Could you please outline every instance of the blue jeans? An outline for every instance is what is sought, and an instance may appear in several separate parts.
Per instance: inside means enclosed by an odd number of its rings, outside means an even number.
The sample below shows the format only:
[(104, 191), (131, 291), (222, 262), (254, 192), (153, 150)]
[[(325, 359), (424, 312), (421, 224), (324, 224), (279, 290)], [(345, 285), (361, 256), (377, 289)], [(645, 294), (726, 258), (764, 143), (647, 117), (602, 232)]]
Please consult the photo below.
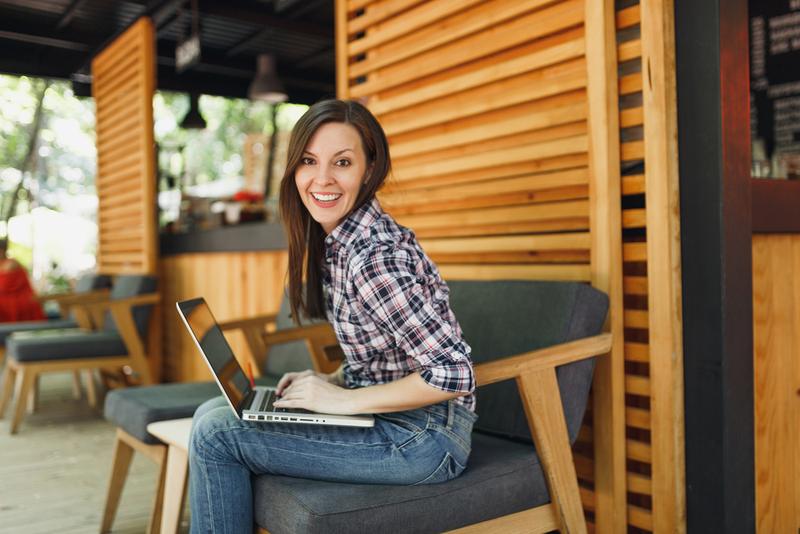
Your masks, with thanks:
[(253, 498), (251, 484), (251, 475), (272, 474), (348, 483), (410, 485), (440, 483), (456, 478), (465, 469), (470, 451), (472, 426), (477, 416), (453, 400), (415, 410), (375, 415), (375, 427), (367, 428), (297, 424), (279, 424), (242, 421), (233, 412), (223, 398), (219, 397), (202, 404), (195, 413), (189, 449), (191, 524), (191, 533), (251, 533), (253, 529)]

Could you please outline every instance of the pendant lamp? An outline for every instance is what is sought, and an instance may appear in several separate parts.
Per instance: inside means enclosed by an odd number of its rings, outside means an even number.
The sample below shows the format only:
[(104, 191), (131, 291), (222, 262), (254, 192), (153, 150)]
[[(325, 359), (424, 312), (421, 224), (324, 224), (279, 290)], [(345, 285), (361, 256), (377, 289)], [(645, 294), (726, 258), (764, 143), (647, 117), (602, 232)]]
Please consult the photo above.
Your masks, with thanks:
[(188, 111), (181, 122), (180, 127), (184, 129), (206, 129), (206, 122), (200, 113), (199, 106), (199, 95), (196, 93), (190, 93), (190, 107)]
[(281, 81), (277, 75), (275, 65), (275, 58), (269, 54), (259, 54), (257, 60), (257, 72), (249, 88), (248, 95), (251, 100), (261, 100), (273, 103), (284, 102), (288, 100), (288, 96)]

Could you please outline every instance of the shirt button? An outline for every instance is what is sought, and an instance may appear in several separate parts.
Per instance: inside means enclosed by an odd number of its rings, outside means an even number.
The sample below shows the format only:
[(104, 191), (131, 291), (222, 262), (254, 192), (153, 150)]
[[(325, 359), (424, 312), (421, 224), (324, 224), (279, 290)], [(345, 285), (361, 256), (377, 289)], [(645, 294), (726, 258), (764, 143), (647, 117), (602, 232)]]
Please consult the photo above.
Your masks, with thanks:
[(328, 236), (325, 240), (326, 243), (330, 245), (331, 244), (333, 243), (333, 238), (330, 236)]
[(332, 262), (332, 258), (328, 257), (326, 259), (326, 263), (331, 264)]

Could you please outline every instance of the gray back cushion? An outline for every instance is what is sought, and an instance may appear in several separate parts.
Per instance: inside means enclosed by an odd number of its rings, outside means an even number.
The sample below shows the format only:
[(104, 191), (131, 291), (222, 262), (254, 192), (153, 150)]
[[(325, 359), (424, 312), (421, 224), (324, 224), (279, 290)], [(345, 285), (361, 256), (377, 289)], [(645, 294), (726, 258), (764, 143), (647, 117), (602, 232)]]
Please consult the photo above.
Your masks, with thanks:
[[(144, 275), (120, 275), (115, 278), (110, 296), (111, 301), (155, 292), (157, 287), (157, 280), (154, 276)], [(140, 336), (146, 340), (147, 326), (153, 305), (150, 304), (133, 307), (133, 318)], [(104, 326), (103, 330), (116, 332), (118, 329), (109, 310), (105, 317)]]
[[(449, 281), (450, 304), (462, 328), (465, 339), (472, 348), (472, 360), (476, 364), (518, 354), (601, 333), (608, 308), (608, 299), (605, 294), (585, 284), (568, 282), (511, 281)], [(477, 412), (480, 417), (473, 428), (491, 434), (531, 441), (531, 435), (515, 381), (506, 381), (482, 387), (477, 390)], [(557, 376), (571, 442), (576, 439), (584, 413), (592, 378), (594, 358), (558, 367)]]
[[(272, 346), (268, 353), (264, 374), (274, 378), (280, 378), (285, 372), (300, 371), (312, 368), (311, 357), (304, 341), (296, 341)], [(284, 295), (276, 323), (278, 330), (290, 329), (296, 326), (292, 319), (288, 296)], [(325, 321), (303, 319), (303, 326)]]
[(89, 291), (111, 287), (111, 277), (107, 275), (95, 274), (89, 274), (81, 277), (76, 281), (75, 288), (75, 293), (84, 293)]

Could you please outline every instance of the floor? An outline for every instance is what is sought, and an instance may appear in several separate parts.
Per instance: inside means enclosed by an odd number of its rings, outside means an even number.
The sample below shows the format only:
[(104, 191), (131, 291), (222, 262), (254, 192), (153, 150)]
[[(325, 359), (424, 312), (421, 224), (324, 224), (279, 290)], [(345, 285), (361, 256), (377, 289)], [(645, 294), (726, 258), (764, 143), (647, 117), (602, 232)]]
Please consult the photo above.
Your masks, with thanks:
[[(15, 436), (8, 435), (9, 409), (0, 424), (0, 533), (97, 533), (99, 528), (112, 457), (115, 427), (103, 419), (101, 412), (90, 408), (84, 399), (73, 399), (71, 374), (54, 374), (42, 376), (40, 390), (40, 404), (37, 413), (27, 415)], [(112, 533), (144, 533), (151, 508), (157, 474), (155, 464), (141, 455), (135, 455), (113, 527)], [(181, 531), (189, 531), (185, 521)]]

